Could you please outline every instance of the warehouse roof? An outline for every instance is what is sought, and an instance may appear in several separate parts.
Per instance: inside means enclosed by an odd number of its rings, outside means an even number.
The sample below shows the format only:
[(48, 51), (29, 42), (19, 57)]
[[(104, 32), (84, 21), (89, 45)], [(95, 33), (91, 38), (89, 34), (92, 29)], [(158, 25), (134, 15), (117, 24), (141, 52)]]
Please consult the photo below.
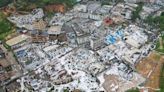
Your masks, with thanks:
[(23, 34), (24, 35), (20, 35), (11, 39), (7, 41), (6, 42), (7, 45), (12, 46), (17, 44), (31, 37), (28, 36)]

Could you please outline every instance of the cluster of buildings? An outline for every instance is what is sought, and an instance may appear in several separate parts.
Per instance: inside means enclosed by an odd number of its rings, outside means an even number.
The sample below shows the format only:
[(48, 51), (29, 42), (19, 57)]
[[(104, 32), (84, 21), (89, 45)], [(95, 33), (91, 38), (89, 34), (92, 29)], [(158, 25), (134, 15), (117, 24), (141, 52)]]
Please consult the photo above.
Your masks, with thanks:
[[(18, 64), (13, 61), (12, 56), (10, 56), (10, 52), (9, 54), (4, 47), (3, 48), (2, 44), (0, 44), (0, 85), (2, 88), (1, 91), (5, 92), (5, 90), (8, 91), (12, 92), (17, 91), (18, 91), (17, 88), (19, 89), (20, 87), (18, 82), (18, 84), (15, 82), (14, 82), (9, 85), (5, 86), (5, 88), (3, 88), (4, 85), (8, 84), (12, 81), (16, 79), (17, 77), (21, 75), (21, 70)], [(14, 90), (12, 86), (13, 85), (15, 86)]]
[[(135, 71), (135, 64), (139, 62), (143, 58), (149, 55), (150, 51), (154, 49), (155, 47), (154, 43), (151, 41), (157, 39), (157, 34), (156, 34), (150, 30), (145, 29), (141, 27), (137, 24), (131, 24), (131, 19), (132, 11), (134, 11), (138, 4), (130, 3), (129, 4), (128, 0), (124, 3), (120, 3), (111, 5), (102, 5), (101, 2), (95, 1), (90, 1), (86, 2), (83, 0), (77, 4), (70, 10), (64, 13), (55, 13), (53, 17), (50, 21), (46, 20), (45, 15), (42, 9), (40, 8), (33, 10), (30, 14), (26, 15), (14, 15), (8, 18), (8, 20), (15, 24), (18, 28), (17, 31), (18, 35), (12, 38), (12, 37), (6, 42), (12, 49), (18, 61), (22, 67), (24, 74), (22, 77), (17, 80), (21, 91), (48, 92), (48, 91), (61, 92), (65, 90), (69, 90), (69, 92), (73, 92), (78, 89), (85, 92), (99, 92), (103, 91), (110, 92), (124, 92), (129, 89), (136, 87), (143, 83), (146, 79)], [(145, 6), (141, 14), (142, 15), (148, 14), (155, 11), (160, 8), (155, 6), (153, 7)], [(60, 5), (60, 10), (49, 10), (52, 11), (64, 12), (64, 6)], [(46, 9), (57, 6), (51, 5), (53, 6), (47, 6)]]
[(8, 20), (9, 20), (14, 23), (17, 24), (15, 25), (21, 28), (25, 28), (29, 30), (36, 29), (34, 27), (34, 23), (40, 19), (44, 16), (44, 13), (42, 9), (37, 9), (33, 10), (30, 14), (26, 15), (14, 15), (8, 18)]
[(164, 1), (162, 0), (124, 0), (125, 2), (134, 3), (144, 2), (145, 3), (154, 4), (163, 5), (164, 3)]

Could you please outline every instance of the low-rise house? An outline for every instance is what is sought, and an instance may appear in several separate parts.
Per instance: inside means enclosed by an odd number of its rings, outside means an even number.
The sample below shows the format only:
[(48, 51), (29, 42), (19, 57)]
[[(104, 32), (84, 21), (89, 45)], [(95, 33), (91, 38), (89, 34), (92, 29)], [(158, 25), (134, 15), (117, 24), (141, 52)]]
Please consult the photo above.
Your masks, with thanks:
[(47, 24), (44, 20), (41, 19), (41, 20), (33, 22), (33, 26), (32, 24), (34, 30), (44, 30), (46, 28)]
[(53, 81), (55, 85), (59, 85), (68, 83), (72, 81), (73, 81), (72, 77), (68, 77), (63, 79), (58, 79)]
[(73, 10), (75, 11), (82, 12), (87, 12), (87, 6), (85, 5), (79, 4), (75, 6)]
[(130, 65), (134, 65), (137, 61), (138, 60), (139, 60), (141, 53), (142, 52), (138, 49), (133, 49), (131, 50), (126, 50), (126, 52), (122, 57), (123, 60), (128, 61), (126, 62)]
[(31, 34), (33, 44), (34, 43), (44, 43), (48, 41), (48, 36), (47, 32), (37, 32), (33, 34)]
[(49, 34), (59, 35), (61, 32), (61, 30), (62, 26), (52, 26), (48, 29), (47, 33), (48, 31), (48, 35)]
[(138, 48), (146, 42), (147, 42), (148, 38), (148, 36), (144, 33), (144, 29), (134, 25), (130, 25), (130, 26), (125, 29), (125, 30), (129, 31), (130, 34), (129, 35), (125, 37), (125, 42), (134, 47)]
[(112, 15), (111, 18), (115, 24), (119, 24), (125, 22), (124, 17), (122, 15), (118, 15), (116, 14), (117, 15)]
[(87, 6), (87, 10), (89, 13), (93, 13), (94, 12), (99, 8), (101, 7), (101, 3), (94, 2), (90, 2)]
[(66, 33), (60, 33), (62, 34), (58, 35), (58, 40), (59, 42), (63, 42), (67, 41), (67, 38)]
[(29, 43), (30, 43), (30, 39), (31, 37), (27, 35), (21, 34), (23, 35), (20, 35), (11, 39), (7, 41), (6, 40), (6, 44), (10, 46), (12, 49), (16, 49)]
[(102, 37), (103, 38), (95, 39), (90, 39), (90, 47), (94, 50), (95, 50), (99, 47), (103, 46), (104, 44), (104, 40), (106, 40)]
[(102, 7), (96, 10), (96, 13), (99, 14), (108, 14), (112, 8), (114, 6), (110, 5), (103, 5)]
[(146, 19), (147, 17), (148, 16), (152, 13), (158, 9), (157, 7), (157, 9), (144, 6), (143, 7), (141, 13), (140, 11), (140, 16), (142, 16), (141, 19)]
[(76, 23), (72, 24), (71, 26), (75, 32), (77, 36), (80, 36), (84, 34), (84, 33), (81, 27)]
[(30, 14), (24, 15), (15, 15), (8, 17), (8, 20), (13, 23), (16, 24), (17, 27), (21, 28), (25, 28), (31, 30), (32, 30), (33, 27), (32, 26), (33, 22), (41, 19), (42, 17), (43, 19), (44, 14), (43, 10), (40, 8), (36, 9), (34, 9)]
[(105, 65), (102, 63), (99, 62), (95, 63), (90, 64), (89, 68), (88, 66), (88, 71), (90, 71), (92, 75), (97, 75), (105, 70)]
[(89, 18), (95, 20), (101, 20), (103, 17), (100, 15), (93, 14), (89, 14)]
[(87, 35), (83, 35), (78, 37), (77, 38), (77, 42), (79, 45), (82, 44), (89, 42), (90, 38), (91, 37)]
[(116, 13), (116, 12), (121, 14), (124, 10), (124, 6), (125, 7), (123, 3), (118, 3), (117, 5), (113, 7), (111, 11), (112, 13)]
[(131, 37), (126, 37), (126, 38), (125, 42), (134, 47), (139, 48), (140, 46), (140, 45), (136, 40), (129, 38)]
[(127, 10), (125, 14), (125, 18), (127, 19), (131, 19), (132, 13), (132, 11), (128, 10)]
[(66, 33), (64, 33), (61, 31), (62, 27), (63, 26), (51, 26), (48, 30), (48, 32), (47, 32), (49, 36), (49, 40), (54, 41), (54, 40), (58, 40), (58, 41), (62, 42), (67, 40)]
[(44, 12), (42, 8), (38, 8), (36, 9), (35, 9), (30, 13), (34, 16), (32, 18), (36, 19), (40, 19), (43, 18), (44, 14)]
[(55, 50), (60, 46), (58, 45), (52, 45), (47, 47), (46, 47), (42, 50), (46, 52), (53, 50)]
[(83, 18), (89, 18), (89, 13), (80, 13), (82, 12), (78, 13), (74, 16), (76, 17)]

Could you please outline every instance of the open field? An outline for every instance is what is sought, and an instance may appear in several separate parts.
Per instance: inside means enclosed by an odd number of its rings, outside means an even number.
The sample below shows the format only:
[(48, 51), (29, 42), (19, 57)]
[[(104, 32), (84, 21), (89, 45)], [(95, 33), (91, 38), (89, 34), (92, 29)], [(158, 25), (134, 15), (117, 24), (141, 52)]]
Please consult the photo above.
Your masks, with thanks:
[(154, 92), (154, 89), (159, 89), (160, 79), (160, 73), (162, 66), (162, 62), (163, 64), (164, 60), (163, 56), (161, 56), (158, 54), (154, 52), (153, 52), (149, 55), (150, 56), (146, 58), (141, 61), (136, 67), (137, 71), (146, 78), (147, 78), (147, 80), (145, 84), (146, 85), (144, 86), (149, 88), (149, 92)]

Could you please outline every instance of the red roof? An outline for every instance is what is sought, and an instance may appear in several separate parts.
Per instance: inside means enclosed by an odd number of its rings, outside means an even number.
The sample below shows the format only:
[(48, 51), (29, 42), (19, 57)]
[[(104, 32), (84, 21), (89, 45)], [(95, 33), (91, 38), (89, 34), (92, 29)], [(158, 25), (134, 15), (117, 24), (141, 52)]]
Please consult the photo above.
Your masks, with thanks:
[(104, 24), (107, 26), (111, 25), (112, 23), (113, 25), (113, 20), (110, 18), (108, 17), (104, 19)]

